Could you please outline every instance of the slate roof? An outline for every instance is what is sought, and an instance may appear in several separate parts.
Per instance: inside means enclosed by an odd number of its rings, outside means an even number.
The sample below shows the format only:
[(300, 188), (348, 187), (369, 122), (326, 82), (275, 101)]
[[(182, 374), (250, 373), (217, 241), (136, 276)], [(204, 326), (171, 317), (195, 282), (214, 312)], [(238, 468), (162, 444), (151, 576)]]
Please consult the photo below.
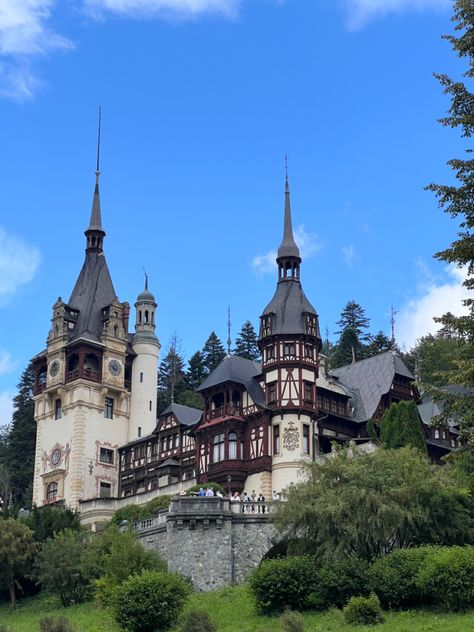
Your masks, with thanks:
[(217, 385), (223, 384), (228, 381), (244, 385), (254, 403), (264, 408), (268, 408), (265, 401), (264, 393), (259, 383), (255, 378), (261, 374), (261, 364), (235, 355), (226, 357), (196, 390), (203, 391)]
[(277, 334), (306, 334), (305, 318), (305, 314), (313, 314), (316, 318), (316, 337), (320, 338), (318, 317), (315, 309), (304, 294), (301, 284), (298, 279), (286, 279), (278, 282), (274, 296), (263, 312), (262, 316), (273, 315), (272, 335)]
[[(437, 416), (442, 414), (444, 410), (443, 401), (435, 401), (429, 396), (425, 395), (422, 402), (418, 407), (418, 410), (424, 424), (430, 426), (433, 424), (433, 417)], [(443, 386), (438, 390), (457, 395), (474, 395), (474, 388), (472, 388), (457, 384)], [(459, 420), (455, 418), (447, 418), (447, 424), (453, 432), (456, 432), (456, 427), (459, 426)]]
[(382, 396), (390, 391), (395, 374), (414, 380), (414, 377), (399, 357), (393, 351), (387, 351), (358, 362), (335, 369), (330, 372), (331, 376), (338, 378), (339, 382), (353, 391), (355, 400), (354, 419), (358, 421), (365, 421), (371, 418), (375, 412)]
[(285, 189), (285, 200), (284, 223), (284, 232), (282, 242), (278, 249), (278, 258), (283, 258), (287, 257), (300, 259), (300, 255), (298, 247), (293, 236), (291, 212), (288, 178), (286, 178)]
[(160, 418), (170, 413), (174, 414), (178, 421), (182, 424), (187, 426), (191, 426), (196, 424), (200, 419), (202, 415), (202, 410), (197, 409), (176, 403), (172, 403), (160, 414)]

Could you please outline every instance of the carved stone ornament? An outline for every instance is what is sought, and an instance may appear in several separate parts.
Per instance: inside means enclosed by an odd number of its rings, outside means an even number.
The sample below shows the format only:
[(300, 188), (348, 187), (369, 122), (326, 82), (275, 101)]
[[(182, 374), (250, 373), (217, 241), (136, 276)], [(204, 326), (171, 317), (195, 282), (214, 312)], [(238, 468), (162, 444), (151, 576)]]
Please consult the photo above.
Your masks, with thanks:
[(298, 429), (294, 427), (294, 422), (290, 421), (286, 427), (283, 432), (283, 447), (289, 451), (293, 451), (299, 447), (299, 433)]

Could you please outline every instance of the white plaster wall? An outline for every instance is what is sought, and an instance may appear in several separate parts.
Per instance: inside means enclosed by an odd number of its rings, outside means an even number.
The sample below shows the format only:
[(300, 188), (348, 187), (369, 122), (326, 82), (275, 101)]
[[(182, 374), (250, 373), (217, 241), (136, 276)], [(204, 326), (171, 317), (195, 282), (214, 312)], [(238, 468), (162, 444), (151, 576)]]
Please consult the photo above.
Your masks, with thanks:
[[(272, 456), (272, 488), (279, 493), (292, 483), (296, 483), (299, 479), (302, 461), (312, 461), (312, 435), (313, 429), (310, 417), (306, 415), (300, 415), (299, 420), (297, 414), (284, 414), (283, 419), (278, 415), (273, 418), (272, 426), (280, 424), (280, 453)], [(304, 454), (303, 447), (303, 425), (309, 425), (309, 454)], [(290, 436), (297, 437), (294, 449), (285, 446), (285, 430), (290, 431)]]
[[(144, 342), (133, 342), (133, 350), (137, 355), (133, 362), (132, 371), (132, 390), (130, 420), (129, 428), (128, 441), (133, 441), (139, 437), (138, 429), (141, 428), (141, 437), (151, 434), (156, 425), (156, 391), (159, 350), (159, 344), (157, 339), (156, 344), (150, 341)], [(140, 381), (140, 374), (143, 374), (143, 382)]]

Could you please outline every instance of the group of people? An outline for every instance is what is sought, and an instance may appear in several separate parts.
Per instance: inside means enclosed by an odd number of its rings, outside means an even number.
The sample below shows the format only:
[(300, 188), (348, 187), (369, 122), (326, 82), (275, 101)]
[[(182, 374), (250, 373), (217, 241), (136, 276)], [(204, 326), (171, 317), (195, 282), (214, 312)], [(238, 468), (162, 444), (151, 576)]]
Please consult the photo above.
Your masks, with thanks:
[[(227, 497), (219, 490), (215, 491), (212, 487), (201, 487), (197, 493), (197, 497), (216, 497), (221, 498), (228, 497), (233, 502), (238, 502), (242, 503), (242, 513), (266, 513), (267, 509), (265, 504), (266, 500), (264, 495), (260, 492), (258, 495), (254, 489), (250, 495), (246, 491), (230, 493)], [(280, 495), (274, 490), (272, 493), (272, 501), (280, 501), (281, 499)]]

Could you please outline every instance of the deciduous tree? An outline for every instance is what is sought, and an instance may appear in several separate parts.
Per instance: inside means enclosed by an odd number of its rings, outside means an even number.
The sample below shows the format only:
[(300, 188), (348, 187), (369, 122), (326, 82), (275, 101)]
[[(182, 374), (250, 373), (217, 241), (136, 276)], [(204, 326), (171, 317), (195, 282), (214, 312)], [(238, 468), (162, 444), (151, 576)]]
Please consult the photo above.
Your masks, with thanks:
[(16, 592), (15, 588), (19, 586), (19, 579), (25, 575), (30, 567), (33, 558), (37, 550), (38, 545), (34, 542), (33, 533), (28, 527), (19, 521), (12, 518), (8, 518), (1, 521), (0, 528), (0, 577), (5, 583), (8, 589), (9, 594), (12, 607), (14, 608), (16, 604)]

